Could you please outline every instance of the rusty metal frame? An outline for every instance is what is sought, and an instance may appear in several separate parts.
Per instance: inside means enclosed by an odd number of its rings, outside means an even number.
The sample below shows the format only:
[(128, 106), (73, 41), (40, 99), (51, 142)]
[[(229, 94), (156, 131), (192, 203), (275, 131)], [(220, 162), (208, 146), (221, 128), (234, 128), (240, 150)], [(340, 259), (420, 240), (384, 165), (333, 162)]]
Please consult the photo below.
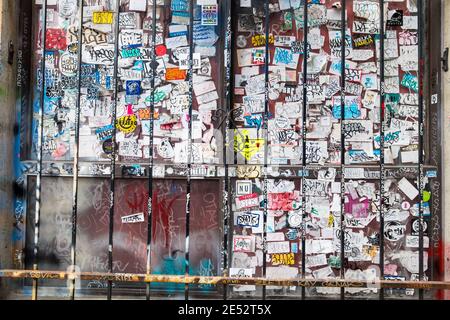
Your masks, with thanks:
[[(227, 299), (227, 285), (250, 285), (263, 286), (263, 298), (266, 297), (265, 285), (288, 286), (302, 287), (302, 298), (305, 299), (305, 288), (312, 287), (341, 287), (341, 298), (344, 298), (344, 289), (348, 287), (369, 288), (419, 288), (419, 298), (423, 299), (424, 290), (450, 290), (450, 282), (438, 281), (423, 281), (424, 276), (423, 265), (423, 255), (421, 253), (420, 264), (419, 281), (401, 281), (383, 280), (384, 249), (383, 245), (384, 180), (388, 174), (389, 168), (395, 168), (400, 166), (389, 166), (384, 164), (384, 136), (383, 132), (385, 119), (384, 110), (384, 54), (381, 55), (381, 68), (380, 72), (381, 92), (380, 97), (381, 101), (381, 145), (380, 166), (360, 165), (365, 168), (380, 168), (380, 214), (381, 218), (380, 229), (381, 242), (380, 247), (380, 264), (382, 271), (381, 279), (374, 282), (365, 282), (345, 280), (342, 266), (340, 279), (326, 280), (315, 280), (305, 279), (305, 270), (304, 259), (302, 259), (302, 278), (296, 279), (238, 278), (228, 277), (229, 253), (230, 215), (229, 204), (231, 193), (229, 193), (229, 167), (226, 154), (224, 156), (225, 177), (224, 186), (224, 207), (223, 271), (224, 276), (209, 277), (189, 275), (189, 227), (190, 201), (191, 161), (192, 143), (191, 138), (192, 132), (192, 108), (190, 108), (188, 165), (187, 178), (188, 183), (186, 213), (186, 267), (184, 276), (162, 275), (152, 275), (150, 259), (151, 251), (151, 227), (152, 193), (149, 192), (149, 222), (147, 274), (129, 274), (113, 273), (112, 266), (114, 195), (114, 188), (115, 174), (117, 165), (113, 155), (111, 162), (111, 188), (110, 221), (109, 273), (94, 273), (82, 272), (38, 271), (37, 253), (38, 249), (41, 180), (46, 174), (43, 166), (48, 163), (42, 159), (42, 136), (45, 87), (45, 68), (46, 52), (45, 47), (47, 0), (44, 0), (42, 7), (43, 15), (42, 39), (43, 51), (41, 64), (42, 69), (41, 108), (42, 113), (39, 125), (40, 134), (38, 144), (37, 181), (35, 223), (35, 253), (34, 270), (0, 270), (0, 278), (23, 279), (33, 279), (32, 299), (37, 300), (38, 280), (43, 279), (70, 280), (74, 284), (76, 280), (99, 280), (108, 281), (108, 299), (112, 299), (112, 282), (130, 282), (147, 284), (147, 299), (150, 299), (150, 284), (156, 282), (185, 284), (185, 299), (189, 299), (189, 284), (224, 284), (224, 298)], [(418, 0), (419, 40), (419, 65), (418, 78), (420, 82), (419, 87), (419, 121), (419, 163), (415, 166), (419, 173), (419, 185), (421, 198), (424, 190), (423, 182), (426, 169), (431, 168), (425, 160), (422, 152), (425, 146), (424, 137), (424, 122), (431, 123), (428, 117), (431, 94), (435, 93), (432, 88), (439, 90), (432, 82), (430, 86), (424, 81), (425, 77), (433, 77), (432, 70), (427, 69), (430, 63), (432, 69), (439, 63), (433, 58), (426, 60), (425, 50), (436, 50), (439, 41), (425, 44), (425, 40), (432, 41), (427, 36), (425, 28), (426, 22), (430, 28), (434, 23), (426, 20), (430, 14), (430, 2), (435, 6), (435, 1)], [(306, 169), (311, 167), (307, 165), (305, 156), (306, 150), (306, 119), (307, 101), (306, 97), (307, 67), (305, 58), (303, 73), (303, 122), (302, 131), (303, 145), (302, 172), (301, 177), (292, 177), (304, 179)], [(233, 5), (227, 1), (227, 9), (230, 14), (228, 25), (230, 30), (226, 29), (226, 45), (227, 63), (231, 63), (231, 51), (233, 47), (231, 25), (233, 20), (231, 16)], [(190, 54), (190, 68), (189, 72), (190, 96), (192, 100), (192, 84), (193, 37), (192, 33), (193, 25), (193, 2), (190, 4), (190, 30), (189, 34)], [(265, 0), (266, 20), (266, 96), (268, 92), (268, 80), (269, 30), (268, 26), (269, 6), (269, 0)], [(227, 115), (230, 108), (230, 100), (232, 93), (230, 89), (231, 69), (228, 67), (225, 79), (225, 87), (227, 110)], [(345, 165), (345, 142), (344, 137), (341, 133), (341, 158), (342, 162), (340, 166), (334, 166), (341, 168), (341, 181), (345, 183), (345, 167), (353, 167)], [(304, 53), (307, 54), (308, 5), (303, 0), (304, 12)], [(383, 5), (385, 1), (379, 0), (381, 13), (380, 19), (381, 52), (383, 52), (384, 42), (384, 22)], [(344, 100), (345, 78), (341, 76), (341, 120), (345, 122), (344, 111)], [(153, 0), (153, 35), (152, 43), (155, 47), (156, 21), (156, 14), (157, 1)], [(345, 49), (346, 24), (345, 19), (346, 10), (342, 10), (342, 42), (341, 46)], [(423, 228), (420, 222), (419, 227), (419, 252), (423, 253)], [(118, 37), (119, 25), (120, 1), (117, 1), (116, 24), (115, 36)], [(115, 80), (114, 107), (113, 121), (115, 120), (117, 99), (117, 80)], [(118, 51), (118, 40), (116, 43), (114, 73), (117, 77)], [(149, 186), (152, 187), (152, 177), (153, 163), (150, 159), (149, 170)], [(264, 167), (264, 179), (267, 179), (267, 146), (266, 144)], [(440, 179), (440, 161), (431, 161), (433, 167), (438, 169), (438, 179)], [(73, 177), (78, 184), (78, 157), (74, 162), (76, 172)], [(74, 194), (74, 205), (73, 210), (74, 224), (76, 228), (76, 194)], [(302, 182), (302, 206), (306, 206), (306, 199), (304, 186)], [(419, 220), (423, 221), (423, 207), (419, 199)], [(268, 106), (267, 99), (264, 116), (264, 122), (267, 127)], [(342, 199), (341, 208), (341, 231), (344, 226), (343, 219), (344, 212)], [(345, 75), (345, 58), (342, 54), (342, 75)], [(305, 246), (305, 241), (303, 236), (302, 241), (302, 254), (304, 258)], [(151, 120), (153, 120), (153, 99), (150, 108)], [(229, 129), (230, 121), (229, 115), (226, 119), (227, 123), (225, 130)], [(79, 49), (81, 55), (81, 37), (79, 37)], [(383, 298), (384, 290), (380, 290), (380, 298)], [(154, 78), (151, 90), (154, 96)], [(343, 242), (344, 232), (341, 232), (341, 244)], [(81, 5), (81, 25), (82, 21), (83, 4)], [(71, 297), (72, 299), (75, 293), (73, 285)], [(264, 219), (266, 219), (267, 207), (266, 202)], [(341, 193), (345, 194), (345, 188), (343, 184)], [(440, 253), (433, 246), (433, 253)], [(343, 251), (341, 246), (341, 256), (343, 257)], [(116, 145), (113, 141), (113, 150)], [(76, 229), (74, 233), (76, 242)], [(79, 65), (81, 65), (81, 59), (79, 59)], [(434, 111), (437, 115), (440, 111)], [(115, 140), (115, 132), (112, 139)], [(75, 254), (75, 246), (72, 253)], [(75, 263), (75, 255), (72, 259)], [(265, 264), (263, 273), (265, 276)], [(343, 0), (344, 6), (347, 2)], [(228, 133), (226, 137), (228, 143)], [(435, 241), (430, 241), (431, 245)], [(288, 166), (292, 168), (297, 166)]]
[(376, 280), (372, 282), (358, 281), (339, 279), (305, 279), (301, 278), (293, 279), (268, 279), (263, 277), (255, 278), (242, 278), (214, 276), (213, 277), (199, 276), (155, 275), (123, 273), (93, 273), (87, 272), (75, 273), (71, 272), (49, 271), (17, 270), (0, 270), (0, 278), (25, 279), (67, 280), (71, 279), (88, 280), (98, 280), (116, 282), (153, 283), (160, 283), (195, 284), (207, 284), (211, 285), (224, 284), (230, 285), (283, 286), (293, 286), (306, 288), (311, 287), (365, 288), (397, 288), (434, 289), (450, 290), (450, 282), (438, 281), (407, 281), (385, 280)]

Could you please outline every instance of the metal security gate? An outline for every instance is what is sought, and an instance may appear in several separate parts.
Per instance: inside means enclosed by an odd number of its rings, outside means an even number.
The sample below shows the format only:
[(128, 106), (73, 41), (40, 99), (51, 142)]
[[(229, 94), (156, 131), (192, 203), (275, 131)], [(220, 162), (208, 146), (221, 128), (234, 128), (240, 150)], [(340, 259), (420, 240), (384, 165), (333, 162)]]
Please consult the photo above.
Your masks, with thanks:
[(441, 50), (430, 35), (441, 27), (428, 19), (437, 2), (399, 1), (288, 1), (84, 0), (22, 2), (22, 51), (18, 54), (21, 98), (17, 106), (20, 130), (16, 144), (18, 190), (16, 202), (16, 271), (0, 271), (1, 277), (31, 279), (20, 286), (31, 287), (33, 300), (41, 293), (72, 298), (104, 294), (108, 299), (125, 296), (195, 298), (201, 296), (232, 298), (383, 298), (435, 296), (438, 289), (448, 289), (448, 283), (440, 282), (438, 266), (441, 255), (440, 204), (439, 103), (439, 58), (427, 59)]

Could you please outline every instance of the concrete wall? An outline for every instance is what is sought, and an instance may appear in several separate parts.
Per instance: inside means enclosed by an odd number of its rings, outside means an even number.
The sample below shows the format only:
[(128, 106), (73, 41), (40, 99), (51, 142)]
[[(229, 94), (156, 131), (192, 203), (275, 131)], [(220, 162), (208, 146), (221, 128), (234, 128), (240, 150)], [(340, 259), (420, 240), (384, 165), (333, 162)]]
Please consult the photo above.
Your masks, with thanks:
[[(17, 48), (16, 35), (18, 20), (16, 18), (18, 12), (17, 7), (18, 1), (14, 0), (0, 0), (0, 8), (1, 12), (0, 19), (0, 268), (11, 268), (13, 263), (12, 241), (13, 215), (13, 192), (12, 188), (13, 174), (13, 168), (12, 157), (14, 137), (15, 102), (16, 96), (15, 74), (14, 70), (16, 70), (15, 55), (13, 66), (8, 63), (8, 50), (10, 41), (13, 41), (14, 48)], [(0, 297), (5, 288), (7, 282), (3, 280), (0, 284)]]
[[(450, 202), (450, 188), (445, 187), (450, 185), (450, 105), (450, 72), (442, 72), (442, 90), (443, 108), (442, 131), (443, 135), (442, 139), (443, 163), (443, 202), (442, 206), (443, 210), (443, 221), (445, 257), (445, 280), (450, 282), (450, 212), (449, 208)], [(442, 12), (443, 18), (443, 23), (442, 27), (443, 31), (443, 49), (450, 48), (450, 0), (442, 0), (443, 8)], [(446, 295), (446, 299), (450, 299), (450, 290), (447, 290)]]

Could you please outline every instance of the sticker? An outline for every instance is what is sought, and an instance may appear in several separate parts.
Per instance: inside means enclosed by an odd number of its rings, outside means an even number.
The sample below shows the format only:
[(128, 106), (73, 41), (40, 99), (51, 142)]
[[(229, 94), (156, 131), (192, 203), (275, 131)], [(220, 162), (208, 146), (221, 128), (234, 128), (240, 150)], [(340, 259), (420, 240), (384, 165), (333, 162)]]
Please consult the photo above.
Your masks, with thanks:
[(155, 48), (155, 52), (157, 56), (163, 56), (167, 54), (167, 50), (166, 46), (162, 45), (157, 45)]
[(411, 204), (409, 202), (405, 201), (403, 202), (402, 202), (401, 206), (403, 210), (409, 210), (411, 206)]
[[(286, 238), (291, 241), (297, 240), (299, 238), (299, 234), (298, 230), (294, 229), (288, 229), (287, 233), (286, 234)], [(282, 240), (284, 240), (283, 238)]]
[(135, 214), (127, 216), (121, 217), (122, 223), (125, 224), (131, 224), (143, 222), (145, 221), (144, 213), (137, 213), (139, 214)]
[[(112, 139), (107, 139), (109, 140), (105, 140), (102, 145), (103, 152), (108, 155), (113, 153), (113, 143)], [(118, 145), (116, 143), (116, 150), (118, 149)]]
[(265, 143), (265, 139), (253, 139), (249, 138), (249, 134), (248, 130), (240, 130), (240, 134), (236, 134), (234, 138), (234, 150), (238, 152), (248, 160), (248, 161), (252, 159), (255, 154), (258, 153)]
[(245, 37), (246, 36), (240, 35), (237, 38), (237, 46), (240, 48), (245, 48), (247, 44), (247, 41)]
[(255, 245), (254, 236), (233, 236), (233, 251), (236, 252), (254, 252), (255, 250)]
[[(77, 1), (75, 0), (59, 0), (58, 7), (58, 11), (61, 16), (68, 17), (72, 16), (76, 14), (77, 6)], [(53, 4), (57, 3), (56, 2), (55, 0)]]
[(290, 253), (290, 242), (288, 241), (282, 241), (280, 242), (268, 242), (267, 245), (267, 253), (271, 254), (276, 253)]
[(128, 115), (126, 116), (121, 117), (117, 120), (116, 127), (122, 132), (127, 133), (127, 134), (135, 131), (137, 127), (137, 116), (135, 115)]
[(126, 81), (126, 95), (133, 96), (137, 96), (141, 94), (141, 81), (135, 80), (128, 80), (130, 81)]
[(186, 78), (187, 73), (186, 70), (181, 70), (178, 68), (167, 68), (166, 71), (166, 76), (165, 74), (166, 81), (181, 80), (185, 80)]
[(293, 265), (295, 264), (295, 260), (294, 253), (281, 253), (279, 254), (272, 254), (271, 257), (271, 261), (272, 265)]
[(77, 72), (78, 68), (78, 66), (77, 55), (73, 54), (69, 52), (66, 52), (61, 55), (60, 60), (60, 70), (63, 75), (70, 77), (75, 76)]
[[(419, 234), (419, 219), (415, 219), (411, 222), (412, 230), (411, 234), (415, 236), (418, 236)], [(423, 234), (427, 234), (426, 233), (428, 227), (428, 223), (426, 221), (422, 221), (422, 226)]]
[(291, 227), (296, 228), (300, 227), (302, 222), (302, 215), (298, 212), (290, 212), (288, 218), (288, 222)]
[(236, 205), (238, 209), (249, 208), (257, 206), (259, 206), (258, 194), (254, 193), (252, 194), (246, 195), (238, 197), (236, 200)]
[(113, 132), (114, 128), (113, 125), (110, 125), (106, 126), (98, 129), (97, 128), (95, 132), (99, 141), (104, 141), (112, 139)]
[(389, 221), (391, 222), (387, 222), (385, 226), (385, 230), (384, 234), (386, 238), (390, 241), (395, 242), (401, 239), (405, 236), (406, 226), (399, 223), (400, 222), (393, 221)]
[(112, 24), (113, 22), (113, 12), (93, 12), (93, 23), (96, 24)]
[[(420, 246), (420, 237), (418, 236), (406, 236), (405, 247), (410, 248), (419, 248)], [(423, 237), (423, 248), (428, 248), (429, 246), (429, 238), (427, 237)]]
[(63, 29), (49, 28), (46, 31), (46, 49), (49, 50), (66, 50), (67, 46), (67, 40), (66, 33)]
[(201, 24), (203, 25), (216, 26), (218, 25), (218, 5), (202, 5), (201, 18)]
[(403, 10), (390, 10), (388, 13), (388, 19), (386, 25), (389, 26), (403, 26)]
[(247, 180), (245, 181), (237, 181), (236, 184), (236, 194), (239, 196), (248, 195), (252, 193), (252, 181)]
[(236, 222), (238, 226), (245, 227), (250, 227), (254, 228), (259, 227), (260, 223), (260, 216), (262, 216), (258, 213), (247, 212), (243, 213), (238, 213)]

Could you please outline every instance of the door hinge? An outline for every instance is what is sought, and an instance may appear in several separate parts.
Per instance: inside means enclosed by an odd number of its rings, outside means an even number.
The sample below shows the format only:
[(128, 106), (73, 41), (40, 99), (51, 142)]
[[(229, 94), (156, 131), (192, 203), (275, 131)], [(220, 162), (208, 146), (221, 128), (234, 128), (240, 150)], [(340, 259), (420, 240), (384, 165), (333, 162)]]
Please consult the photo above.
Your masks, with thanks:
[(8, 63), (9, 65), (13, 65), (14, 61), (14, 55), (15, 51), (14, 46), (12, 41), (9, 42), (8, 55)]
[(442, 68), (444, 72), (450, 71), (449, 70), (448, 62), (449, 48), (446, 48), (443, 53), (443, 56), (441, 58), (442, 64)]

